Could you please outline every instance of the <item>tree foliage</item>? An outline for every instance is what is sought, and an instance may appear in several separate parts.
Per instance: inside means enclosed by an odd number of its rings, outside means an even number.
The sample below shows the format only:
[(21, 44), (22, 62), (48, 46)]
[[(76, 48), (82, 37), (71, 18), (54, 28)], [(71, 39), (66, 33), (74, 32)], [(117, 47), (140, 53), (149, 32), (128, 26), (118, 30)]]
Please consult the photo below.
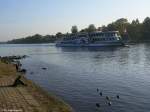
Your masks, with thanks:
[(130, 35), (130, 40), (138, 41), (142, 39), (142, 23), (141, 25), (138, 19), (134, 20), (133, 19), (132, 23), (127, 26), (127, 30), (129, 37)]
[(90, 24), (87, 29), (88, 32), (92, 32), (96, 31), (96, 28), (94, 24)]
[(78, 30), (77, 26), (72, 26), (71, 31), (73, 33), (77, 33), (78, 31)]
[(142, 28), (142, 34), (144, 35), (142, 35), (145, 41), (146, 40), (150, 40), (150, 18), (148, 17), (144, 19), (146, 20), (143, 21)]
[(37, 34), (35, 35), (26, 37), (26, 38), (17, 39), (13, 39), (13, 40), (7, 42), (7, 43), (12, 44), (30, 44), (43, 43), (50, 43), (55, 41), (56, 39), (56, 37), (52, 35), (48, 35), (44, 36)]
[[(124, 38), (127, 34), (130, 41), (138, 42), (149, 41), (150, 41), (150, 18), (148, 17), (146, 17), (144, 21), (140, 23), (138, 19), (134, 20), (130, 23), (126, 18), (121, 18), (105, 26), (105, 25), (102, 26), (97, 29), (96, 28), (94, 24), (90, 24), (87, 28), (82, 29), (78, 32), (86, 32), (88, 33), (96, 31), (101, 31), (105, 32), (110, 31), (119, 31), (121, 35)], [(63, 37), (63, 35), (66, 35), (59, 32), (55, 35), (49, 35), (43, 36), (38, 34), (31, 36), (26, 37), (26, 38), (16, 39), (6, 42), (8, 43), (15, 43), (19, 44), (34, 43), (47, 43), (54, 42), (59, 39)], [(78, 31), (78, 30), (77, 26), (72, 26), (71, 31), (71, 33), (77, 33)]]
[(108, 31), (114, 31), (118, 30), (122, 36), (123, 36), (126, 29), (129, 24), (128, 20), (124, 18), (120, 18), (122, 19), (119, 19), (114, 22), (110, 24), (108, 24), (107, 29), (108, 27)]

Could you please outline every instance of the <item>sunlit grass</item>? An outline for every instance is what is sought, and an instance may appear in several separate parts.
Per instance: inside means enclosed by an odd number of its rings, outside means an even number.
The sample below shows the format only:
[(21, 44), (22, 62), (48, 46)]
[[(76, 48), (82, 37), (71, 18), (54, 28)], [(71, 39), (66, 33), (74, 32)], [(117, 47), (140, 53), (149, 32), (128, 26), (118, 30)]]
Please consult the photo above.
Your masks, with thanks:
[[(72, 108), (70, 106), (60, 99), (53, 95), (48, 93), (45, 91), (40, 87), (33, 82), (27, 79), (22, 75), (22, 76), (21, 80), (29, 86), (26, 86), (26, 88), (32, 96), (34, 96), (39, 103), (40, 103), (41, 107), (41, 108), (43, 111), (44, 112), (72, 112)], [(18, 74), (16, 71), (16, 69), (14, 65), (13, 64), (9, 64), (3, 63), (1, 60), (0, 63), (0, 78), (13, 75)], [(35, 107), (35, 112), (37, 112), (36, 109)]]
[[(56, 96), (52, 94), (47, 92), (33, 82), (29, 80), (24, 79), (24, 83), (25, 81), (28, 85), (28, 89), (31, 94), (38, 100), (43, 110), (43, 112), (45, 111), (46, 112), (73, 112), (72, 108), (62, 100)], [(23, 76), (22, 78), (24, 78)]]
[(0, 61), (0, 77), (5, 76), (13, 75), (16, 74), (16, 70), (15, 66), (11, 64), (7, 64)]

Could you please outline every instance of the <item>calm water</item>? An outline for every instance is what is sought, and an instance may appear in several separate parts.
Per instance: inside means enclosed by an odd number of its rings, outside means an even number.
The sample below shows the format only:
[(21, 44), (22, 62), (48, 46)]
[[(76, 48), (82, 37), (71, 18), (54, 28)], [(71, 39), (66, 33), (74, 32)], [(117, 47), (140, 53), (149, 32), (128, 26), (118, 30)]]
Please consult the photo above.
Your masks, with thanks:
[[(44, 44), (42, 45), (0, 45), (0, 55), (28, 55), (29, 57), (22, 61), (23, 67), (28, 70), (27, 77), (33, 80), (49, 92), (53, 93), (60, 97), (70, 104), (77, 112), (150, 112), (150, 45), (146, 44), (131, 45), (130, 47), (112, 48), (91, 49), (85, 48), (73, 48), (67, 49), (57, 48), (53, 45), (49, 44)], [(107, 95), (112, 97), (112, 105), (110, 108), (107, 104), (105, 97)], [(99, 96), (96, 90), (98, 87), (103, 93), (103, 97)], [(100, 103), (101, 107), (98, 111), (94, 103)], [(120, 99), (115, 98), (116, 94), (120, 94)], [(41, 67), (47, 67), (47, 70), (42, 70)], [(33, 72), (33, 74), (30, 73)]]

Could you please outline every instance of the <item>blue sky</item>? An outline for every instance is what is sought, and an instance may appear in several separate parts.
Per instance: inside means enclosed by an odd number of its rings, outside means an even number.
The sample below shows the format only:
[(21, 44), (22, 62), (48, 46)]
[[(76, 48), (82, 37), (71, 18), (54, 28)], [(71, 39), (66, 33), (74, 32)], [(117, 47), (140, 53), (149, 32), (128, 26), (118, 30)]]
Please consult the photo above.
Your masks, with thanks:
[(60, 31), (61, 32), (70, 32), (70, 29), (72, 25), (77, 25), (79, 29), (85, 28), (86, 27), (90, 24), (94, 24), (97, 26), (106, 25), (111, 22), (123, 17), (128, 19), (130, 21), (133, 19), (139, 18), (140, 22), (141, 20), (142, 22), (145, 17), (150, 16), (150, 0), (0, 0), (0, 41), (11, 40), (9, 39), (25, 37), (29, 35), (33, 35), (37, 33), (44, 35), (49, 34), (54, 34)]

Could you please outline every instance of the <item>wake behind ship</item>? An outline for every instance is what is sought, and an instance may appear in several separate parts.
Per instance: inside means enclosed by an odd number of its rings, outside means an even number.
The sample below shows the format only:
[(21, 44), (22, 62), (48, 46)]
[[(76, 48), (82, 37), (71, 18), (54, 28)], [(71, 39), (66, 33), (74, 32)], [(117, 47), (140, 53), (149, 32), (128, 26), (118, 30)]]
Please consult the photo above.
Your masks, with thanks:
[(70, 34), (62, 35), (64, 36), (60, 39), (62, 40), (57, 41), (56, 44), (57, 47), (97, 47), (112, 46), (122, 46), (125, 44), (122, 41), (121, 37), (118, 31), (111, 31), (107, 32), (95, 31), (97, 32), (86, 33), (82, 33)]

